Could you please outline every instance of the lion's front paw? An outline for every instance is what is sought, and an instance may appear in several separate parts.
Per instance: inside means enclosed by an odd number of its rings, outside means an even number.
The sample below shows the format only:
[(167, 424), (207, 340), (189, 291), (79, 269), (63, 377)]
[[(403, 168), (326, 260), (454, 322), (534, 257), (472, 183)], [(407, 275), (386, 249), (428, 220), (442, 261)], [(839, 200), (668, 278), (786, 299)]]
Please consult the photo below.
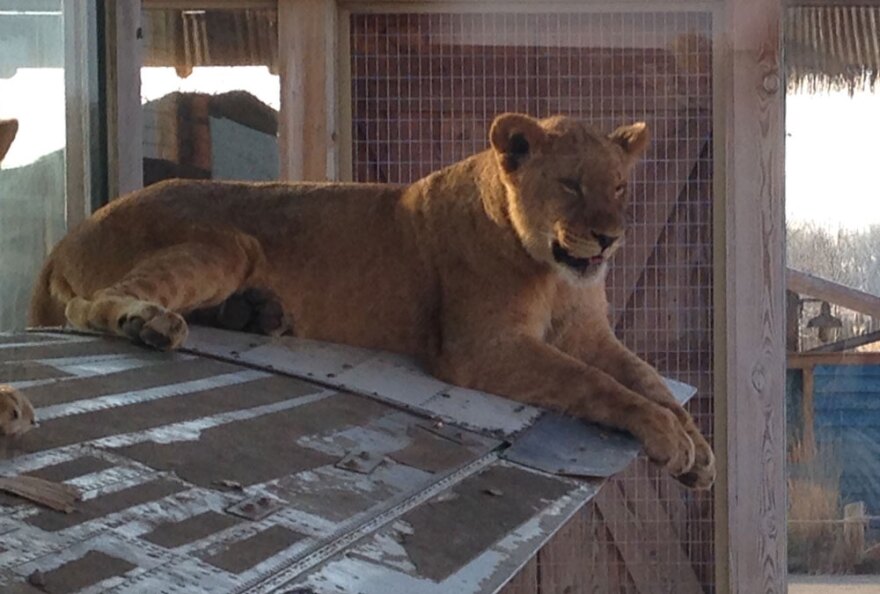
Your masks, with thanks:
[(186, 323), (180, 315), (157, 306), (148, 304), (122, 316), (118, 321), (119, 327), (123, 334), (134, 340), (139, 341), (160, 350), (172, 350), (181, 346), (188, 335), (188, 328)]
[(676, 480), (689, 487), (703, 490), (711, 488), (714, 483), (716, 476), (715, 457), (710, 445), (695, 426), (689, 432), (695, 447), (695, 458), (693, 466), (688, 472), (675, 476)]
[(649, 458), (657, 464), (663, 467), (674, 476), (679, 476), (691, 471), (694, 465), (695, 457), (695, 445), (685, 428), (671, 411), (660, 407), (655, 407), (645, 413), (644, 420), (639, 423), (639, 429), (634, 432), (642, 441)]

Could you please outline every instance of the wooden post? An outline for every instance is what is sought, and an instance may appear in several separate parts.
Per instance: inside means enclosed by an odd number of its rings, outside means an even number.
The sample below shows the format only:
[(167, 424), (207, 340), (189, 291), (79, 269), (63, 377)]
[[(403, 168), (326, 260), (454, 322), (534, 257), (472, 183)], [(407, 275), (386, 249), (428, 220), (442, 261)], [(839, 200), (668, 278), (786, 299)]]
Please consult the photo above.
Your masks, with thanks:
[(805, 460), (809, 460), (815, 457), (817, 450), (815, 435), (814, 392), (814, 366), (803, 367), (802, 374), (802, 419), (803, 423), (802, 444)]
[(783, 179), (784, 173), (784, 83), (780, 60), (782, 0), (727, 0), (717, 80), (719, 105), (723, 114), (716, 154), (723, 155), (722, 202), (715, 221), (722, 242), (716, 269), (721, 285), (716, 291), (717, 303), (719, 379), (715, 442), (719, 451), (717, 580), (719, 592), (783, 594), (786, 588), (786, 509), (784, 389), (785, 367), (785, 293)]
[(787, 290), (786, 293), (786, 350), (789, 352), (798, 352), (800, 349), (799, 330), (799, 326), (801, 310), (801, 301), (799, 296), (795, 291)]
[(844, 505), (844, 522), (843, 533), (847, 566), (851, 568), (861, 562), (865, 552), (865, 536), (867, 520), (866, 517), (866, 507), (864, 502), (855, 502)]
[(281, 178), (292, 181), (303, 180), (317, 181), (337, 179), (336, 87), (337, 39), (337, 8), (335, 0), (279, 0), (279, 56), (281, 76), (279, 139)]
[(140, 0), (117, 0), (105, 4), (107, 29), (106, 43), (107, 75), (106, 79), (108, 156), (108, 193), (110, 199), (141, 188), (143, 184), (143, 111), (141, 105), (141, 72), (143, 49)]

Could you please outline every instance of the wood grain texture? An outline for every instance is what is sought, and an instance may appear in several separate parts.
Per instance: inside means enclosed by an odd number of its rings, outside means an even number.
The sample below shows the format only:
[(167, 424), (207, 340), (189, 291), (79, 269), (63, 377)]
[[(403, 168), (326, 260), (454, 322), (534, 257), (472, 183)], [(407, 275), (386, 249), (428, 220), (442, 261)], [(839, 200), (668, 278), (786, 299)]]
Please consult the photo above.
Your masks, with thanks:
[(861, 291), (800, 271), (787, 267), (787, 288), (792, 291), (801, 295), (806, 295), (836, 304), (855, 311), (876, 317), (880, 317), (880, 297)]
[(282, 179), (293, 181), (319, 181), (337, 179), (336, 140), (336, 79), (335, 68), (337, 61), (337, 9), (335, 0), (286, 0), (278, 3), (279, 49), (281, 84), (279, 131), (280, 170)]
[(724, 369), (716, 431), (722, 462), (720, 485), (722, 505), (719, 556), (723, 556), (718, 577), (719, 590), (747, 594), (785, 593), (786, 575), (785, 519), (786, 509), (784, 383), (785, 373), (785, 296), (783, 179), (784, 173), (784, 88), (780, 63), (782, 0), (729, 0), (725, 3), (726, 31), (723, 36), (720, 103), (724, 106), (723, 143), (720, 147), (724, 154), (723, 267), (718, 293), (720, 298), (719, 359)]
[(538, 557), (534, 556), (530, 560), (499, 592), (499, 594), (539, 594), (538, 577)]
[(108, 140), (108, 194), (111, 199), (141, 188), (143, 184), (143, 111), (141, 105), (141, 68), (143, 53), (143, 44), (141, 36), (141, 4), (139, 0), (118, 0), (106, 4), (106, 77)]
[[(656, 490), (646, 478), (639, 481), (639, 487), (634, 489), (629, 481), (610, 481), (596, 498), (596, 503), (604, 518), (625, 565), (627, 572), (632, 579), (639, 593), (647, 594), (655, 592), (675, 592), (679, 594), (699, 594), (704, 592), (682, 545), (681, 540), (660, 501)], [(637, 495), (629, 494), (629, 488), (638, 491)], [(654, 561), (663, 558), (663, 563)]]
[(540, 594), (563, 594), (583, 591), (590, 580), (590, 573), (596, 570), (588, 562), (591, 550), (594, 545), (594, 537), (589, 532), (589, 515), (585, 509), (581, 509), (569, 521), (538, 553)]

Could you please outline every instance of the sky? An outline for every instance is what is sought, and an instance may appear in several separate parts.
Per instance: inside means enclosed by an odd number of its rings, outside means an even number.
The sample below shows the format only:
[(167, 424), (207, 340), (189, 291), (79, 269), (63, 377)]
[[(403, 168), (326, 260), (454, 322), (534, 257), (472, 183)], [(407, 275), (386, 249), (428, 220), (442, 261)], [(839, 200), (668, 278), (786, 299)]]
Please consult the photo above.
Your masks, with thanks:
[(789, 225), (810, 222), (831, 229), (861, 230), (880, 223), (880, 102), (880, 88), (874, 93), (858, 93), (851, 99), (846, 91), (814, 94), (789, 94), (786, 106), (786, 173), (785, 186), (786, 214)]

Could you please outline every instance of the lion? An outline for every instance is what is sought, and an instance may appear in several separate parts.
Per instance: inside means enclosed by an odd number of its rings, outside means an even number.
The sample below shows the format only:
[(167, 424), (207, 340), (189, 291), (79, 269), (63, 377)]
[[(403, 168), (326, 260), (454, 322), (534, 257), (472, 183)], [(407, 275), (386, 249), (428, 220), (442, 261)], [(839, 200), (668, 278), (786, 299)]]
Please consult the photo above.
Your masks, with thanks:
[(0, 384), (0, 436), (6, 436), (17, 437), (29, 431), (37, 425), (34, 410), (29, 400), (20, 392), (11, 386)]
[(487, 149), (406, 186), (350, 183), (248, 183), (170, 180), (151, 186), (109, 203), (61, 240), (45, 262), (32, 298), (30, 322), (37, 327), (64, 324), (127, 337), (163, 350), (182, 346), (188, 333), (183, 314), (216, 306), (232, 295), (254, 287), (278, 296), (299, 337), (408, 354), (419, 359), (436, 378), (459, 386), (481, 390), (629, 432), (641, 441), (649, 457), (687, 486), (707, 489), (715, 479), (713, 452), (688, 413), (674, 399), (658, 372), (618, 342), (609, 324), (604, 280), (609, 260), (623, 242), (628, 174), (648, 143), (649, 133), (644, 122), (623, 126), (605, 136), (574, 119), (560, 116), (540, 120), (511, 112), (492, 121)]

